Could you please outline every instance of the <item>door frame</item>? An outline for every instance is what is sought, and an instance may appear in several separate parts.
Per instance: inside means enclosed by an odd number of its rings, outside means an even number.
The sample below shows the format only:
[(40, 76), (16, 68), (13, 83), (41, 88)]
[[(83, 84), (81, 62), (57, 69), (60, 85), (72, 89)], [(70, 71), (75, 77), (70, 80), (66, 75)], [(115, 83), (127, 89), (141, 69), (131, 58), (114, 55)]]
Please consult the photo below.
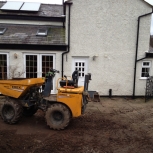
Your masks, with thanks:
[[(56, 65), (55, 66), (56, 61), (55, 63), (56, 55), (55, 54), (43, 53), (45, 54), (41, 53), (31, 53), (25, 52), (24, 54), (23, 52), (24, 60), (24, 68), (25, 74), (24, 72), (24, 77), (26, 77), (26, 55), (37, 55), (37, 78), (41, 77), (40, 78), (42, 77), (42, 72), (40, 72), (42, 69), (42, 56), (44, 55), (49, 56), (53, 56), (53, 69), (55, 69)], [(51, 94), (55, 94), (55, 76), (53, 79), (53, 91), (52, 89)]]
[[(85, 69), (86, 67), (86, 72), (85, 70), (86, 73), (84, 75), (84, 79), (87, 72), (88, 74), (89, 64), (89, 56), (72, 56), (72, 65), (71, 69), (72, 73), (74, 72), (75, 64), (75, 60), (78, 60), (79, 63), (79, 59), (81, 63), (83, 60), (84, 60), (86, 64)], [(78, 82), (79, 84), (79, 79)], [(84, 86), (84, 83), (83, 84)]]

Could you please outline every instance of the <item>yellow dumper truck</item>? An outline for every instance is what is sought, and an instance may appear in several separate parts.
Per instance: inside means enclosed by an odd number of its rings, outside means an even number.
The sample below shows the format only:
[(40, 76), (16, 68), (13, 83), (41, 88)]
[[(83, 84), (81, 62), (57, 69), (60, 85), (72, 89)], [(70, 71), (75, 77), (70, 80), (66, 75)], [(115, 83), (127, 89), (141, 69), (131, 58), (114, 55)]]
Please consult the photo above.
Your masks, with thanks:
[[(9, 124), (13, 124), (17, 122), (21, 119), (22, 115), (28, 116), (32, 116), (36, 113), (38, 109), (40, 109), (45, 112), (45, 116), (47, 124), (51, 129), (58, 130), (65, 129), (63, 128), (67, 127), (72, 117), (77, 117), (84, 113), (87, 104), (89, 99), (88, 88), (88, 84), (91, 79), (91, 73), (85, 75), (85, 79), (84, 86), (78, 86), (78, 81), (79, 71), (74, 71), (72, 75), (72, 79), (68, 80), (66, 76), (57, 82), (60, 86), (56, 95), (50, 95), (51, 90), (52, 86), (52, 82), (53, 78), (58, 71), (54, 69), (50, 69), (45, 78), (17, 78), (9, 80), (0, 80), (0, 93), (5, 96), (5, 101), (1, 108), (1, 116), (4, 122)], [(42, 85), (45, 84), (43, 91), (42, 89)]]

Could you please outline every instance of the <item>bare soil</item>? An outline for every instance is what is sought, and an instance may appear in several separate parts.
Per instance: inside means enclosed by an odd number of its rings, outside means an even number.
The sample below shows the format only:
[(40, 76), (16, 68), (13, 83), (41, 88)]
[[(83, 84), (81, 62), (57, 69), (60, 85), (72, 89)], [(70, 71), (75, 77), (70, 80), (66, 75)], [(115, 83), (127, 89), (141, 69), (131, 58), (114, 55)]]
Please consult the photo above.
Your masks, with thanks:
[(55, 131), (50, 129), (46, 125), (43, 112), (39, 111), (32, 117), (23, 117), (19, 123), (14, 125), (10, 125), (3, 123), (2, 119), (0, 119), (0, 153), (153, 153), (153, 100), (148, 101), (150, 102), (145, 103), (143, 98), (134, 99), (116, 98), (111, 99), (109, 98), (101, 98), (101, 102), (89, 102), (86, 112), (83, 116), (76, 118), (72, 119), (69, 126), (65, 130), (59, 131)]

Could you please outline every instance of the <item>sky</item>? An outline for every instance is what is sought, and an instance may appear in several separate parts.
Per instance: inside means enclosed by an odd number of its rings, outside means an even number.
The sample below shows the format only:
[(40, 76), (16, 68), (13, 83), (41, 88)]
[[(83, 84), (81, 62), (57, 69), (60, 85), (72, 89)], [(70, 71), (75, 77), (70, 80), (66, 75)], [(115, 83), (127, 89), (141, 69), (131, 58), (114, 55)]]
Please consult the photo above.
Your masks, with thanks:
[(64, 0), (0, 0), (3, 1), (16, 1), (29, 2), (39, 2), (45, 4), (62, 4), (62, 1)]

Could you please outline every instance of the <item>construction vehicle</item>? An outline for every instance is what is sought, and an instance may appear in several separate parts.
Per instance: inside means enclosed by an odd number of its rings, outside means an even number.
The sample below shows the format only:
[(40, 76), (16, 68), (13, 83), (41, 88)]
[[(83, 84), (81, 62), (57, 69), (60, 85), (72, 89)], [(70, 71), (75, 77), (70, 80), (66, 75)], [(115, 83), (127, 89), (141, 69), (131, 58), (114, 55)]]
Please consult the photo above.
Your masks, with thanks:
[[(78, 86), (78, 81), (79, 71), (74, 71), (72, 75), (72, 79), (68, 80), (66, 76), (60, 80), (59, 79), (57, 84), (60, 84), (60, 87), (56, 87), (58, 91), (56, 95), (51, 95), (50, 93), (52, 88), (52, 84), (53, 78), (58, 71), (54, 69), (50, 69), (45, 78), (17, 78), (9, 80), (0, 80), (0, 93), (5, 96), (5, 101), (1, 108), (1, 116), (4, 122), (11, 124), (17, 123), (21, 119), (22, 115), (28, 116), (32, 116), (36, 113), (38, 109), (40, 109), (45, 112), (45, 116), (47, 124), (51, 129), (58, 130), (65, 129), (63, 128), (67, 127), (72, 117), (77, 117), (84, 113), (87, 104), (89, 100), (88, 91), (88, 84), (91, 79), (91, 73), (85, 75), (85, 79), (84, 86)], [(42, 85), (45, 84), (43, 91), (42, 89)]]

